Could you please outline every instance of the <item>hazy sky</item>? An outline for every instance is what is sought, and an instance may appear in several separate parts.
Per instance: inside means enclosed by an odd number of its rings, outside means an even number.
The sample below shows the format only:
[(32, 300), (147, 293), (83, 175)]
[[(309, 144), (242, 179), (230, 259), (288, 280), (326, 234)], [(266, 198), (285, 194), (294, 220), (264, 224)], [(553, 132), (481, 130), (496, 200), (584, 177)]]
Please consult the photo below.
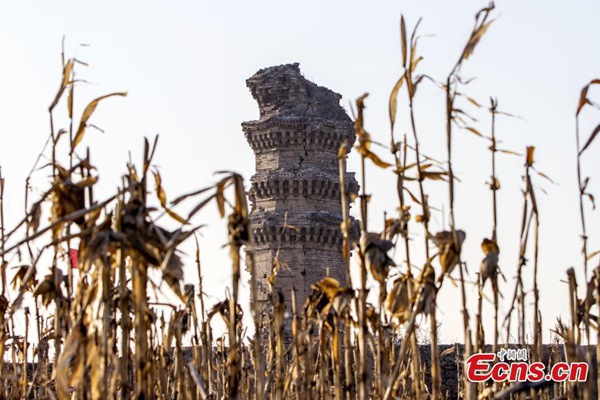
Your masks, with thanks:
[[(454, 65), (472, 27), (474, 13), (488, 3), (481, 1), (245, 1), (231, 2), (181, 1), (111, 1), (97, 2), (37, 1), (3, 2), (0, 6), (0, 161), (6, 181), (6, 210), (9, 227), (23, 216), (23, 182), (49, 134), (47, 109), (58, 88), (61, 72), (61, 41), (64, 34), (67, 58), (75, 55), (91, 66), (78, 69), (78, 76), (91, 83), (77, 87), (75, 115), (79, 115), (89, 100), (112, 91), (128, 91), (128, 98), (113, 98), (100, 105), (91, 122), (105, 130), (105, 134), (89, 129), (80, 148), (91, 147), (93, 162), (101, 172), (98, 195), (113, 193), (119, 183), (131, 150), (134, 161), (139, 162), (144, 137), (161, 133), (157, 159), (169, 198), (214, 182), (213, 170), (238, 170), (248, 179), (254, 171), (254, 157), (241, 132), (240, 122), (258, 118), (257, 108), (244, 83), (259, 68), (297, 61), (306, 77), (343, 95), (344, 106), (368, 91), (366, 123), (375, 140), (389, 143), (387, 104), (389, 92), (400, 74), (399, 19), (402, 12), (410, 29), (422, 16), (420, 52), (424, 57), (420, 71), (442, 80)], [(581, 248), (575, 161), (574, 113), (582, 85), (600, 76), (600, 54), (598, 50), (600, 1), (498, 1), (496, 20), (463, 70), (465, 77), (478, 77), (465, 90), (487, 107), (489, 95), (499, 98), (500, 109), (524, 117), (520, 119), (498, 118), (497, 133), (503, 148), (523, 152), (526, 145), (536, 145), (536, 166), (558, 183), (553, 185), (537, 176), (541, 221), (540, 286), (545, 338), (559, 314), (567, 315), (567, 286), (561, 282), (569, 265), (581, 270)], [(480, 242), (491, 233), (491, 194), (485, 185), (490, 173), (487, 143), (469, 133), (455, 131), (455, 171), (461, 180), (457, 196), (457, 226), (467, 232), (464, 253), (473, 281), (482, 257)], [(502, 268), (509, 281), (501, 286), (504, 299), (501, 315), (508, 309), (517, 263), (523, 160), (513, 156), (499, 156), (499, 228)], [(201, 214), (197, 222), (207, 222), (201, 242), (207, 294), (222, 299), (230, 274), (224, 225), (211, 209)], [(445, 161), (444, 95), (434, 86), (424, 82), (415, 100), (422, 152)], [(374, 193), (369, 223), (373, 230), (381, 229), (383, 209), (393, 213), (396, 204), (394, 175), (368, 169), (368, 191)], [(462, 341), (459, 290), (448, 283), (440, 293), (441, 342)], [(589, 186), (592, 193), (600, 194), (600, 143), (595, 143), (584, 156), (584, 175), (595, 174)], [(591, 251), (600, 249), (600, 216), (587, 210)], [(447, 201), (446, 184), (426, 182), (432, 205), (440, 209)], [(582, 136), (586, 138), (600, 119), (600, 113), (587, 110), (582, 119)], [(475, 126), (486, 133), (490, 130), (487, 110), (465, 105), (479, 120)], [(397, 137), (408, 132), (406, 103), (401, 101)], [(35, 196), (45, 189), (47, 170), (38, 173), (33, 182)], [(442, 214), (434, 212), (431, 230), (442, 230)], [(192, 262), (186, 269), (186, 281), (198, 280)], [(467, 293), (475, 311), (477, 291), (470, 286)], [(414, 241), (420, 243), (421, 226), (413, 225)], [(527, 287), (532, 272), (531, 263), (525, 269)], [(359, 171), (354, 153), (349, 168)], [(57, 127), (65, 126), (67, 120), (57, 116)], [(63, 102), (56, 114), (66, 114)], [(590, 93), (600, 99), (600, 89)], [(399, 252), (395, 261), (403, 262)]]

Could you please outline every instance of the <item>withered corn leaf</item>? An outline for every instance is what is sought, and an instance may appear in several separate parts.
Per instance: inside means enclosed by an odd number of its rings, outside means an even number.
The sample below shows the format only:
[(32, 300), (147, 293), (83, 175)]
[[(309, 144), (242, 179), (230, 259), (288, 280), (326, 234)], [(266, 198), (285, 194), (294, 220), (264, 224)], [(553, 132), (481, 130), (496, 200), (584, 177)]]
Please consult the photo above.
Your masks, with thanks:
[(88, 120), (92, 115), (97, 107), (100, 101), (107, 98), (115, 96), (127, 96), (127, 92), (116, 92), (118, 93), (113, 93), (99, 97), (91, 101), (86, 107), (82, 115), (78, 129), (72, 144), (71, 153), (73, 153), (76, 147), (81, 141), (84, 135)]
[(69, 83), (70, 77), (74, 63), (74, 59), (69, 59), (65, 65), (63, 69), (63, 75), (60, 87), (54, 99), (49, 108), (50, 111), (52, 111), (61, 98), (64, 91)]
[(580, 155), (590, 146), (592, 142), (596, 137), (600, 131), (600, 123), (592, 132), (590, 136), (581, 150), (580, 149), (579, 155)]

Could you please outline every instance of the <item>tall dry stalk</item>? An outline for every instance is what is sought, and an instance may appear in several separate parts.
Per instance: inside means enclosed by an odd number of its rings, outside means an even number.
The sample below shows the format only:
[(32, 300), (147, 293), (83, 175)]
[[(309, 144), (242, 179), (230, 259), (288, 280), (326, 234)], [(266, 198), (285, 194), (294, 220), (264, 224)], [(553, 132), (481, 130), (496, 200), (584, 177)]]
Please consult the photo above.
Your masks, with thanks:
[(530, 171), (534, 169), (534, 147), (530, 146), (527, 150), (525, 179), (526, 181), (526, 191), (531, 201), (531, 212), (533, 217), (534, 243), (534, 254), (533, 277), (532, 276), (533, 286), (534, 305), (533, 314), (533, 328), (534, 332), (532, 358), (535, 361), (540, 361), (542, 356), (541, 322), (539, 312), (539, 298), (538, 275), (539, 253), (539, 211)]
[[(583, 153), (591, 144), (600, 131), (600, 124), (593, 130), (585, 144), (581, 147), (580, 138), (579, 115), (586, 105), (594, 105), (588, 97), (588, 91), (591, 86), (600, 84), (600, 79), (593, 79), (582, 89), (578, 105), (575, 116), (575, 122), (577, 158), (577, 177), (579, 193), (579, 207), (581, 227), (581, 237), (583, 242), (582, 249), (584, 273), (584, 278), (588, 280), (588, 262), (590, 257), (588, 253), (588, 239), (586, 226), (585, 201), (586, 195), (593, 203), (594, 199), (592, 194), (585, 192), (590, 178), (582, 179), (581, 158)], [(591, 339), (590, 335), (589, 314), (589, 310), (592, 305), (592, 299), (588, 296), (585, 297), (584, 311), (585, 331), (587, 340), (589, 345)], [(585, 394), (586, 398), (590, 398), (592, 389), (590, 384), (587, 384)], [(588, 363), (591, 364), (592, 358), (590, 347), (588, 346), (586, 354)], [(597, 390), (600, 390), (600, 375), (599, 373), (598, 382)], [(600, 332), (597, 337), (600, 338)], [(593, 275), (592, 279), (596, 278)]]
[[(406, 204), (404, 192), (408, 190), (405, 186), (406, 172), (410, 167), (407, 163), (407, 140), (405, 134), (404, 143), (395, 141), (394, 130), (397, 112), (397, 99), (399, 91), (406, 79), (408, 67), (406, 32), (406, 24), (403, 16), (401, 16), (400, 23), (402, 58), (404, 72), (395, 85), (391, 92), (389, 102), (390, 138), (390, 150), (394, 158), (396, 178), (396, 190), (399, 204), (397, 218), (384, 221), (390, 240), (398, 235), (402, 235), (406, 257), (406, 269), (405, 278), (407, 282), (407, 292), (409, 301), (414, 302), (414, 287), (411, 282), (413, 278), (411, 269), (412, 265), (410, 254), (409, 232), (410, 206)], [(419, 375), (420, 367), (420, 355), (416, 335), (407, 335), (411, 343), (411, 385), (413, 389), (413, 394), (419, 399), (422, 395), (422, 387)], [(407, 307), (411, 308), (412, 304)]]
[(582, 89), (575, 117), (576, 149), (577, 147), (577, 176), (579, 192), (579, 207), (582, 232), (582, 236), (583, 245), (582, 249), (584, 270), (584, 275), (587, 280), (588, 272), (588, 257), (587, 242), (588, 240), (586, 226), (585, 211), (584, 200), (586, 196), (593, 200), (590, 194), (586, 192), (589, 178), (583, 179), (581, 167), (581, 157), (585, 150), (589, 147), (600, 131), (600, 125), (593, 130), (585, 144), (581, 147), (580, 140), (579, 115), (586, 105), (593, 104), (588, 97), (588, 92), (591, 86), (596, 85), (600, 85), (600, 79), (593, 79)]
[[(357, 335), (359, 356), (357, 369), (358, 373), (357, 387), (359, 400), (366, 400), (368, 395), (367, 356), (367, 337), (366, 302), (367, 296), (366, 285), (367, 275), (365, 259), (363, 252), (359, 252), (360, 262), (359, 261), (360, 275), (359, 294), (357, 304), (358, 326), (358, 331)], [(366, 193), (366, 159), (369, 154), (374, 154), (369, 151), (370, 141), (370, 136), (364, 129), (364, 100), (369, 94), (365, 94), (356, 100), (357, 112), (357, 117), (355, 121), (355, 130), (359, 139), (359, 145), (358, 149), (361, 154), (361, 192), (360, 196), (361, 226), (361, 231), (363, 235), (367, 233), (368, 203), (368, 196)]]
[[(497, 228), (498, 224), (498, 211), (497, 192), (500, 188), (500, 183), (496, 173), (496, 155), (497, 151), (496, 128), (496, 116), (498, 109), (498, 102), (495, 98), (490, 98), (491, 130), (491, 144), (490, 148), (491, 156), (491, 176), (490, 189), (492, 193), (493, 225), (492, 232), (492, 240), (496, 245), (497, 249), (496, 256), (492, 255), (491, 258), (496, 258), (496, 266), (492, 265), (493, 270), (490, 275), (493, 293), (494, 311), (494, 326), (493, 353), (497, 353), (499, 336), (498, 319), (499, 299), (498, 276), (501, 272), (498, 265), (498, 256), (499, 252)], [(481, 289), (483, 291), (483, 282)], [(481, 277), (482, 281), (485, 277)]]
[[(482, 9), (476, 14), (474, 26), (469, 38), (458, 60), (448, 75), (444, 86), (446, 94), (446, 128), (447, 162), (450, 225), (454, 250), (457, 258), (460, 276), (464, 336), (465, 346), (464, 359), (466, 360), (470, 355), (472, 351), (472, 338), (469, 323), (469, 312), (468, 314), (463, 264), (460, 258), (462, 244), (456, 228), (455, 217), (455, 205), (454, 201), (455, 195), (455, 179), (452, 164), (452, 135), (453, 123), (459, 114), (468, 115), (455, 107), (455, 100), (457, 96), (456, 86), (460, 85), (460, 70), (463, 64), (473, 53), (476, 46), (491, 24), (494, 20), (488, 20), (495, 4), (491, 3), (488, 7)], [(470, 400), (476, 398), (475, 386), (465, 378), (466, 397)]]
[[(417, 31), (420, 19), (415, 26), (408, 42), (403, 18), (401, 21), (402, 57), (405, 73), (392, 92), (393, 97), (401, 87), (402, 81), (406, 82), (409, 111), (410, 126), (414, 142), (417, 176), (422, 214), (418, 217), (418, 221), (422, 223), (424, 230), (425, 266), (423, 272), (432, 271), (430, 264), (431, 258), (429, 251), (429, 240), (431, 236), (429, 229), (430, 210), (427, 196), (424, 190), (424, 180), (428, 178), (436, 179), (444, 173), (428, 172), (422, 164), (418, 135), (414, 111), (414, 100), (418, 85), (422, 82), (424, 75), (415, 76), (416, 68), (423, 57), (417, 57), (417, 48), (418, 40)], [(431, 344), (431, 358), (432, 397), (437, 400), (441, 395), (441, 377), (439, 361), (439, 352), (437, 340), (436, 303), (435, 299), (437, 290), (431, 290), (426, 292), (429, 298), (424, 301), (432, 301), (432, 307), (429, 313)], [(409, 329), (408, 335), (409, 339), (412, 332)], [(412, 379), (419, 379), (414, 375)], [(412, 365), (414, 370), (417, 365)], [(422, 285), (427, 283), (421, 281)], [(412, 288), (410, 289), (412, 295)]]
[(537, 209), (537, 204), (530, 207), (530, 199), (533, 204), (535, 201), (530, 191), (531, 185), (530, 178), (530, 170), (533, 165), (533, 157), (535, 148), (529, 145), (526, 150), (525, 163), (525, 172), (523, 178), (525, 182), (525, 186), (523, 192), (523, 209), (521, 223), (519, 249), (519, 259), (517, 269), (515, 288), (508, 312), (505, 317), (504, 323), (506, 326), (506, 342), (510, 344), (511, 330), (511, 321), (512, 313), (515, 308), (515, 303), (518, 303), (518, 323), (519, 321), (517, 339), (519, 344), (525, 343), (525, 335), (524, 331), (525, 319), (524, 306), (525, 290), (522, 277), (523, 269), (526, 265), (527, 261), (526, 255), (531, 223), (535, 214), (534, 209)]
[[(394, 236), (400, 234), (403, 238), (406, 257), (406, 271), (405, 278), (407, 282), (407, 292), (410, 303), (414, 301), (415, 295), (412, 283), (413, 276), (411, 270), (412, 263), (411, 263), (408, 224), (410, 217), (410, 207), (406, 203), (404, 195), (405, 190), (409, 190), (405, 186), (406, 172), (410, 167), (407, 163), (407, 140), (405, 135), (404, 140), (404, 145), (400, 142), (396, 142), (394, 135), (394, 128), (397, 112), (397, 97), (400, 89), (407, 78), (408, 71), (414, 68), (412, 60), (409, 67), (409, 59), (407, 53), (406, 24), (403, 16), (401, 16), (400, 24), (402, 60), (404, 72), (395, 85), (390, 95), (389, 104), (390, 134), (391, 138), (390, 149), (394, 157), (396, 178), (396, 189), (399, 203), (398, 212), (398, 218), (394, 220), (386, 221), (386, 229), (390, 230), (390, 239)], [(411, 383), (414, 391), (414, 395), (419, 398), (422, 396), (422, 389), (421, 380), (419, 375), (420, 367), (420, 353), (415, 335), (408, 335), (408, 338), (411, 342), (411, 348), (412, 354), (411, 361)], [(414, 56), (412, 56), (413, 49), (411, 47), (411, 61)], [(417, 166), (420, 170), (420, 164), (417, 160)], [(409, 304), (408, 306), (409, 310), (413, 304)]]
[[(352, 222), (349, 215), (349, 193), (347, 192), (346, 175), (347, 155), (350, 150), (350, 146), (345, 142), (340, 148), (338, 152), (338, 168), (340, 184), (340, 191), (342, 211), (342, 224), (341, 228), (342, 234), (342, 253), (345, 265), (346, 281), (346, 286), (350, 288), (353, 287), (350, 269), (351, 229)], [(344, 320), (344, 355), (345, 393), (346, 397), (354, 398), (354, 383), (352, 377), (351, 345), (352, 331), (350, 321), (347, 316)]]

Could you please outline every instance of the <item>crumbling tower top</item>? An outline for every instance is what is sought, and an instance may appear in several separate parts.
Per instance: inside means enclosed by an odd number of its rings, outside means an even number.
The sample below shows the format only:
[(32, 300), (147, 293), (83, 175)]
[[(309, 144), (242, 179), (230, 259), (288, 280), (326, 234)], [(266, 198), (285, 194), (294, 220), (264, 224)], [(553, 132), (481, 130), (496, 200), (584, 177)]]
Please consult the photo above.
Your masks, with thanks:
[(260, 70), (246, 81), (254, 99), (258, 102), (261, 120), (274, 116), (283, 117), (316, 117), (331, 120), (352, 122), (340, 104), (341, 97), (342, 96), (324, 87), (319, 86), (309, 81), (301, 74), (298, 63), (293, 63), (267, 68)]

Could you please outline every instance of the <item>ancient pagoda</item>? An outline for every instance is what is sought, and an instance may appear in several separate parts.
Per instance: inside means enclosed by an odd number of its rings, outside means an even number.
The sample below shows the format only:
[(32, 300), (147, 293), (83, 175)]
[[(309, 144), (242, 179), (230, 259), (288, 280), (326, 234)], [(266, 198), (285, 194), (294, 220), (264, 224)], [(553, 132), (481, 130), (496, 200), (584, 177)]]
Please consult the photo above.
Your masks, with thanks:
[[(283, 294), (289, 310), (292, 289), (295, 288), (298, 307), (302, 306), (311, 291), (311, 285), (328, 275), (345, 282), (345, 265), (342, 254), (342, 212), (337, 153), (341, 145), (346, 142), (352, 145), (355, 140), (352, 121), (340, 105), (341, 95), (311, 82), (302, 76), (297, 63), (263, 69), (247, 80), (247, 85), (259, 107), (260, 119), (242, 123), (245, 136), (256, 157), (256, 172), (252, 177), (249, 195), (252, 206), (251, 223), (255, 241), (255, 255), (257, 283), (256, 295), (261, 311), (271, 298), (268, 280), (275, 264), (279, 266), (274, 288)], [(356, 193), (359, 189), (353, 173), (346, 173), (346, 193)]]

